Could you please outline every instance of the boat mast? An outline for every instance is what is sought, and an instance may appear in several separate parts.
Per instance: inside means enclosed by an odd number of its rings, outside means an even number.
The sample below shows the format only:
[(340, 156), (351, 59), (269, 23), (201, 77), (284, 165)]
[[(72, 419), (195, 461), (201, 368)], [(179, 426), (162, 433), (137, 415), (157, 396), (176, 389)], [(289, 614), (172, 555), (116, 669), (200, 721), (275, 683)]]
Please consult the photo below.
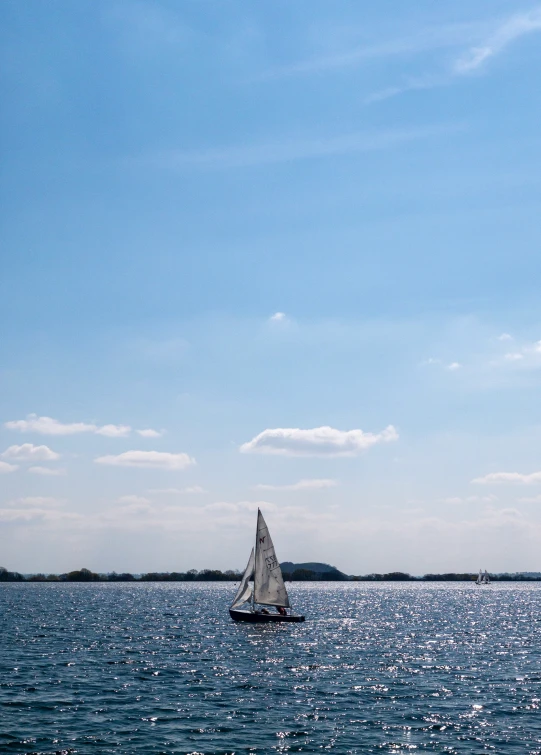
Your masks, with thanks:
[(258, 522), (259, 520), (259, 508), (258, 511), (258, 518), (256, 522), (256, 535), (255, 539), (254, 562), (253, 586), (252, 595), (252, 612), (255, 612), (255, 583), (256, 577), (255, 560), (257, 557)]

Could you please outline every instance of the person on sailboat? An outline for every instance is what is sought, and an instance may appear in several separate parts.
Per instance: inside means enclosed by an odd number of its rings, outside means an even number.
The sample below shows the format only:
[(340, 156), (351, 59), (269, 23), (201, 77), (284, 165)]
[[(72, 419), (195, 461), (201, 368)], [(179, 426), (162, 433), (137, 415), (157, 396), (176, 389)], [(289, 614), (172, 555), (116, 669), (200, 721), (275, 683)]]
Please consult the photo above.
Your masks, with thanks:
[(281, 606), (277, 606), (277, 611), (280, 615), (285, 616), (287, 615), (287, 612), (285, 608)]

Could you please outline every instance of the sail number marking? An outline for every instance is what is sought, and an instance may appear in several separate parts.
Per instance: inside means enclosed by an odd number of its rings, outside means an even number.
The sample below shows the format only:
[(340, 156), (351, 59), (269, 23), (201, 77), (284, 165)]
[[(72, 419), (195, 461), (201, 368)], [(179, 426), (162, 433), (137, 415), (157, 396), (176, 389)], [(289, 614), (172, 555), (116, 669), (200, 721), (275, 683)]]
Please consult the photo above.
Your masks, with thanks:
[(278, 565), (278, 563), (277, 559), (275, 555), (271, 556), (266, 556), (265, 559), (268, 570), (271, 571), (275, 569)]

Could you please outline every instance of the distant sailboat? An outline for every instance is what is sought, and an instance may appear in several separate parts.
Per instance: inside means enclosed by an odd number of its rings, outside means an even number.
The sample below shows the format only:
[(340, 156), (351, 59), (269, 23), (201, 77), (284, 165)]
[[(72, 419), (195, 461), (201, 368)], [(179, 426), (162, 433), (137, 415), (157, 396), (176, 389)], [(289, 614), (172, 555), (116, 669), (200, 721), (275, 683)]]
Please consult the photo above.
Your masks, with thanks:
[[(234, 600), (229, 610), (232, 619), (254, 623), (265, 622), (301, 622), (305, 620), (304, 616), (291, 613), (287, 614), (286, 608), (290, 608), (289, 597), (284, 582), (280, 566), (274, 550), (272, 539), (262, 514), (258, 511), (255, 549), (252, 549), (247, 565)], [(278, 609), (278, 613), (270, 613), (266, 608), (260, 609), (255, 605), (270, 606)]]
[(477, 585), (483, 585), (490, 584), (490, 579), (487, 571), (485, 569), (484, 573), (480, 568), (479, 573), (476, 582)]

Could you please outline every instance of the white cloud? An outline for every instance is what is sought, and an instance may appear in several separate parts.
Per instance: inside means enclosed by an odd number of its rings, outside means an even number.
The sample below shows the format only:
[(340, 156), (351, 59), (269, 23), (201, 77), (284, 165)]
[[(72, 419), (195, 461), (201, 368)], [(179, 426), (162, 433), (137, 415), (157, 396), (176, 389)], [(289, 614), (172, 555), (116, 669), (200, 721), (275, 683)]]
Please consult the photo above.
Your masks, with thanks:
[(183, 488), (175, 488), (155, 489), (151, 489), (147, 490), (148, 493), (154, 495), (167, 495), (171, 494), (175, 495), (192, 494), (202, 494), (207, 492), (203, 487), (196, 485)]
[(64, 476), (67, 474), (66, 469), (62, 468), (51, 468), (39, 466), (33, 466), (26, 470), (30, 473), (45, 476)]
[(126, 515), (136, 515), (143, 516), (141, 515), (154, 516), (158, 514), (149, 502), (141, 501), (135, 501), (131, 503), (126, 503), (118, 508), (117, 511), (121, 516), (121, 520)]
[(453, 72), (460, 75), (467, 74), (480, 68), (491, 58), (502, 52), (513, 42), (525, 35), (535, 32), (541, 31), (541, 9), (537, 8), (527, 13), (515, 15), (502, 23), (487, 40), (477, 46), (472, 47), (454, 63)]
[(116, 502), (123, 504), (150, 504), (150, 500), (142, 496), (134, 495), (125, 495), (118, 498)]
[(108, 437), (125, 437), (129, 436), (132, 427), (124, 425), (119, 425), (109, 424), (103, 426), (96, 429), (96, 434), (101, 435)]
[(336, 480), (332, 479), (302, 479), (296, 483), (283, 485), (259, 484), (254, 487), (261, 490), (286, 491), (294, 491), (305, 490), (324, 489), (334, 487), (338, 484)]
[(185, 453), (174, 453), (151, 451), (145, 451), (133, 450), (116, 455), (109, 455), (96, 458), (94, 461), (99, 464), (114, 466), (147, 468), (176, 470), (183, 469), (195, 463), (195, 460)]
[(146, 492), (151, 495), (177, 495), (183, 493), (183, 489), (175, 488), (164, 488), (160, 489), (148, 489)]
[(503, 332), (499, 337), (498, 335), (498, 340), (503, 341), (508, 341), (513, 340), (513, 338), (510, 334)]
[[(497, 359), (490, 362), (491, 366), (505, 366), (509, 368), (514, 367), (524, 370), (537, 370), (541, 365), (541, 341), (535, 341), (522, 344), (517, 343), (513, 351), (506, 352)], [(502, 340), (504, 334), (498, 338)]]
[(157, 438), (163, 436), (163, 431), (159, 431), (149, 428), (147, 429), (141, 429), (136, 431), (139, 436), (146, 438)]
[(2, 453), (2, 458), (7, 458), (14, 459), (18, 461), (30, 461), (34, 462), (43, 461), (53, 461), (60, 458), (60, 454), (53, 451), (45, 445), (36, 446), (30, 443), (26, 443), (21, 445), (15, 445), (11, 446)]
[(6, 505), (9, 506), (18, 506), (22, 505), (24, 506), (39, 507), (50, 506), (55, 507), (64, 505), (65, 501), (53, 497), (39, 496), (29, 496), (27, 497), (23, 497), (9, 501)]
[(472, 480), (473, 483), (480, 484), (514, 483), (527, 484), (541, 483), (541, 472), (536, 472), (529, 474), (523, 474), (515, 472), (499, 472), (495, 473), (491, 473), (479, 478)]
[(6, 428), (23, 432), (33, 432), (44, 435), (51, 435), (56, 436), (71, 435), (83, 433), (93, 433), (109, 437), (126, 437), (131, 433), (131, 428), (126, 425), (119, 425), (109, 424), (101, 426), (94, 424), (81, 422), (71, 423), (63, 423), (55, 419), (45, 416), (39, 417), (35, 414), (29, 414), (25, 420), (19, 420), (9, 421), (4, 424)]
[(5, 427), (23, 432), (34, 432), (46, 435), (69, 435), (87, 432), (95, 432), (97, 429), (96, 425), (83, 423), (70, 423), (66, 424), (49, 417), (39, 417), (35, 414), (29, 414), (25, 420), (9, 421), (5, 423)]
[(5, 474), (13, 472), (17, 470), (18, 469), (18, 465), (11, 464), (7, 462), (0, 461), (0, 474)]
[(239, 448), (242, 453), (256, 453), (295, 456), (352, 456), (366, 450), (377, 443), (398, 440), (398, 434), (393, 426), (391, 424), (379, 434), (366, 433), (359, 429), (347, 431), (341, 431), (327, 426), (305, 430), (296, 428), (285, 428), (267, 429)]
[(522, 497), (518, 499), (518, 502), (523, 503), (541, 503), (541, 495), (535, 495), (537, 496), (526, 497)]
[(421, 363), (424, 365), (440, 365), (446, 369), (450, 371), (456, 371), (462, 368), (462, 364), (458, 362), (454, 361), (444, 365), (443, 361), (438, 358), (430, 357)]
[(516, 352), (512, 352), (514, 353), (507, 353), (504, 355), (504, 359), (508, 361), (518, 361), (523, 359), (524, 355), (520, 353)]
[(451, 497), (444, 499), (443, 503), (452, 504), (475, 503), (490, 503), (494, 502), (498, 500), (497, 496), (490, 494), (485, 496), (479, 496), (475, 495), (464, 497)]
[(287, 319), (285, 313), (281, 312), (275, 312), (269, 319), (270, 322), (282, 322), (286, 320)]
[(79, 514), (71, 512), (62, 511), (52, 508), (38, 508), (30, 507), (15, 509), (16, 508), (0, 509), (0, 521), (16, 523), (42, 522), (46, 524), (56, 524), (62, 521), (73, 524), (77, 523), (81, 524), (86, 520)]

